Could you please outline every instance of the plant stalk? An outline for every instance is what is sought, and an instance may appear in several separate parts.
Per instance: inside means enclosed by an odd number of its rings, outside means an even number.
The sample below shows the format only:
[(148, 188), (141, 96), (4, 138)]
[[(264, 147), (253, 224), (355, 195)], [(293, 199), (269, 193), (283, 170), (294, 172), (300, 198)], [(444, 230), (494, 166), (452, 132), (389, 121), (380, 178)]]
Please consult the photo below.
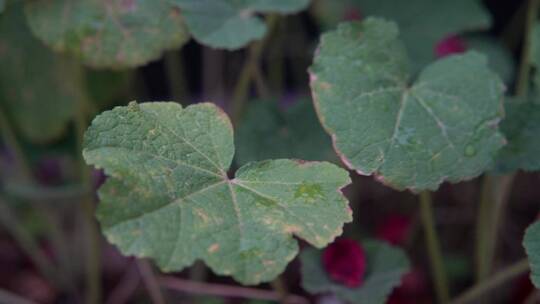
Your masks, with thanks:
[(531, 59), (531, 52), (532, 32), (533, 28), (538, 16), (538, 11), (540, 4), (540, 0), (529, 0), (528, 3), (524, 36), (524, 42), (522, 48), (521, 60), (520, 64), (518, 77), (516, 85), (516, 96), (527, 96), (529, 84), (530, 69)]
[(143, 282), (149, 294), (153, 304), (166, 304), (165, 299), (160, 286), (157, 281), (152, 267), (148, 261), (139, 259), (136, 262), (138, 269)]
[(84, 135), (87, 125), (85, 106), (88, 100), (81, 101), (75, 119), (77, 139), (80, 167), (80, 176), (81, 182), (84, 186), (89, 194), (82, 199), (82, 208), (86, 221), (85, 229), (86, 235), (86, 261), (85, 265), (86, 281), (86, 299), (85, 303), (92, 304), (97, 304), (102, 303), (101, 284), (101, 247), (99, 231), (97, 224), (94, 217), (95, 208), (94, 204), (92, 176), (90, 167), (85, 162), (82, 155)]
[(181, 52), (170, 52), (165, 55), (164, 59), (168, 82), (170, 93), (174, 101), (184, 104), (188, 90), (186, 84), (186, 80), (184, 76), (184, 66), (182, 61)]
[(248, 57), (242, 69), (233, 93), (231, 108), (232, 121), (237, 122), (243, 111), (248, 95), (251, 82), (255, 76), (263, 51), (267, 45), (274, 30), (279, 20), (279, 16), (276, 14), (271, 14), (267, 16), (266, 22), (269, 31), (263, 40), (252, 43), (248, 50)]
[(462, 294), (451, 302), (451, 304), (464, 304), (469, 303), (483, 295), (489, 291), (514, 278), (525, 273), (529, 270), (528, 259), (524, 259), (519, 261), (512, 265), (505, 268), (489, 278), (489, 279), (477, 284), (467, 291)]
[(288, 292), (286, 285), (281, 277), (280, 276), (271, 282), (272, 289), (273, 288), (279, 296), (279, 302), (283, 304), (287, 304)]
[(434, 211), (433, 212), (431, 193), (427, 191), (420, 192), (420, 204), (421, 218), (425, 235), (425, 239), (428, 253), (432, 270), (432, 275), (434, 280), (437, 298), (439, 303), (447, 303), (450, 299), (448, 283), (446, 272), (444, 267), (443, 258), (441, 250), (439, 238), (435, 228)]

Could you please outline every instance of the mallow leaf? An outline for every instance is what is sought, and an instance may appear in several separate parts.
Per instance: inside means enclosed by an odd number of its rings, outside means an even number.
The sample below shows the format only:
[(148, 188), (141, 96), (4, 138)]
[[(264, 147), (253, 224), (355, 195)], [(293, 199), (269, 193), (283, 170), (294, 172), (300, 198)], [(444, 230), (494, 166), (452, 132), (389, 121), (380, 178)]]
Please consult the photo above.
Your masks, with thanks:
[(227, 49), (232, 50), (238, 49), (246, 45), (253, 40), (261, 39), (265, 34), (267, 30), (265, 23), (255, 14), (260, 13), (269, 13), (273, 12), (285, 14), (297, 12), (306, 8), (309, 4), (311, 0), (274, 0), (270, 1), (266, 0), (169, 0), (169, 2), (176, 5), (181, 8), (190, 32), (198, 41), (210, 47)]
[(334, 146), (347, 166), (364, 175), (374, 174), (382, 181), (398, 189), (425, 190), (435, 190), (444, 181), (456, 182), (477, 176), (492, 163), (492, 159), (505, 142), (496, 126), (503, 115), (502, 103), (504, 87), (497, 75), (488, 69), (485, 57), (475, 52), (446, 57), (429, 66), (413, 81), (408, 68), (409, 59), (402, 43), (398, 38), (398, 29), (394, 23), (375, 18), (370, 18), (365, 21), (342, 24), (337, 30), (323, 35), (313, 64), (310, 69), (312, 93), (319, 118), (327, 132), (333, 137)]
[(154, 258), (163, 271), (178, 271), (200, 259), (218, 274), (230, 275), (243, 284), (254, 284), (274, 279), (298, 253), (298, 245), (294, 235), (317, 247), (323, 247), (341, 234), (343, 223), (351, 221), (351, 212), (345, 198), (339, 190), (350, 182), (347, 171), (329, 163), (307, 162), (282, 159), (250, 163), (240, 168), (232, 180), (226, 175), (234, 155), (233, 132), (229, 118), (217, 107), (210, 103), (193, 105), (184, 109), (179, 104), (166, 102), (139, 104), (134, 102), (126, 107), (117, 107), (98, 116), (86, 132), (83, 155), (88, 163), (104, 169), (111, 176), (99, 192), (101, 201), (97, 213), (104, 233), (110, 242), (117, 245), (124, 254)]
[(281, 158), (296, 158), (306, 160), (332, 160), (337, 159), (333, 150), (330, 138), (324, 131), (320, 125), (310, 99), (300, 99), (285, 109), (280, 109), (277, 101), (258, 100), (250, 103), (248, 108), (239, 125), (238, 131), (236, 160), (240, 165), (252, 161)]
[(78, 57), (89, 66), (100, 68), (123, 68), (140, 66), (159, 58), (164, 51), (181, 47), (189, 38), (180, 10), (164, 0), (50, 0), (28, 2), (26, 9), (28, 22), (32, 30), (38, 37), (55, 50), (69, 53)]
[(475, 33), (475, 34), (464, 35), (465, 44), (468, 49), (477, 51), (487, 56), (489, 62), (488, 66), (501, 77), (502, 80), (507, 84), (513, 81), (515, 73), (515, 63), (513, 55), (507, 47), (497, 39), (487, 34)]
[(362, 243), (367, 259), (367, 269), (363, 282), (359, 287), (351, 288), (333, 281), (326, 272), (323, 267), (322, 258), (322, 251), (311, 248), (305, 249), (300, 256), (301, 263), (302, 287), (307, 291), (313, 294), (324, 293), (333, 293), (339, 298), (350, 303), (359, 303), (384, 304), (394, 288), (400, 285), (402, 277), (409, 271), (410, 265), (408, 258), (402, 249), (390, 245), (384, 242), (372, 240), (367, 240)]
[(61, 135), (67, 124), (73, 116), (77, 103), (84, 97), (83, 93), (84, 87), (80, 77), (81, 67), (76, 63), (53, 53), (34, 37), (26, 25), (22, 6), (18, 3), (12, 3), (9, 9), (0, 16), (0, 108), (6, 111), (18, 131), (27, 139), (35, 143), (43, 143), (54, 139)]
[(540, 288), (540, 221), (537, 221), (529, 226), (526, 231), (523, 242), (527, 256), (529, 261), (531, 272), (531, 280), (534, 285), (538, 288)]
[(505, 103), (506, 115), (505, 119), (501, 122), (501, 130), (509, 142), (505, 147), (501, 149), (496, 159), (494, 170), (499, 173), (510, 173), (518, 170), (533, 171), (540, 170), (540, 143), (538, 139), (538, 134), (540, 134), (540, 104), (521, 98), (513, 98)]

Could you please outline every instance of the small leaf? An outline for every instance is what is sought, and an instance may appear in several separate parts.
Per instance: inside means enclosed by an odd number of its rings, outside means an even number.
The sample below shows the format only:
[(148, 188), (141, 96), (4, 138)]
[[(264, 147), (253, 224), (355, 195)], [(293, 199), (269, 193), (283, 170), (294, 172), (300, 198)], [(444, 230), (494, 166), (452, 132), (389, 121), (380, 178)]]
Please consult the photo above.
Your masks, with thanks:
[(49, 46), (58, 51), (69, 53), (81, 58), (83, 62), (90, 66), (100, 68), (122, 68), (139, 66), (159, 58), (164, 51), (181, 47), (189, 38), (180, 11), (165, 0), (50, 0), (48, 1), (32, 1), (27, 4), (27, 18), (32, 31)]
[(501, 125), (501, 130), (508, 140), (508, 144), (499, 152), (494, 166), (497, 173), (510, 173), (518, 170), (533, 171), (540, 170), (540, 143), (538, 140), (538, 134), (540, 134), (540, 104), (524, 100), (520, 98), (514, 98), (506, 102), (506, 116)]
[(233, 131), (228, 117), (213, 104), (199, 104), (183, 108), (177, 103), (158, 103), (140, 104), (132, 103), (126, 107), (117, 107), (98, 116), (86, 133), (84, 155), (87, 162), (102, 168), (111, 176), (99, 193), (102, 202), (97, 213), (106, 237), (125, 254), (154, 258), (164, 271), (174, 271), (183, 269), (201, 258), (218, 274), (231, 275), (243, 284), (255, 284), (275, 278), (297, 254), (298, 246), (295, 235), (318, 247), (323, 247), (341, 234), (343, 223), (351, 221), (351, 212), (344, 197), (339, 190), (350, 182), (347, 171), (328, 163), (276, 160), (251, 163), (238, 169), (235, 179), (229, 179), (226, 174), (234, 154)]
[(41, 44), (31, 33), (27, 27), (22, 8), (20, 4), (13, 3), (10, 7), (0, 18), (0, 107), (6, 111), (16, 127), (26, 138), (35, 143), (43, 143), (55, 139), (62, 134), (67, 124), (72, 117), (78, 102), (84, 97), (82, 81), (80, 77), (81, 67), (77, 64), (55, 54)]
[(540, 289), (540, 221), (537, 221), (528, 227), (525, 233), (523, 244), (525, 248), (528, 257), (531, 270), (531, 280), (536, 287)]
[(182, 14), (186, 17), (186, 22), (191, 33), (198, 41), (208, 46), (216, 48), (222, 48), (232, 50), (238, 49), (246, 45), (251, 41), (261, 39), (266, 33), (267, 29), (265, 23), (255, 14), (273, 12), (285, 14), (297, 12), (306, 8), (309, 4), (310, 0), (234, 0), (168, 0), (182, 9)]
[(435, 190), (444, 181), (456, 182), (472, 178), (480, 174), (492, 163), (492, 159), (505, 142), (496, 127), (503, 115), (502, 102), (504, 87), (498, 77), (486, 67), (486, 57), (474, 52), (443, 58), (422, 71), (414, 83), (410, 84), (411, 75), (408, 69), (408, 59), (403, 45), (398, 39), (398, 30), (394, 23), (371, 17), (364, 22), (342, 24), (337, 30), (323, 35), (314, 63), (310, 69), (312, 91), (319, 118), (325, 129), (334, 138), (334, 146), (346, 165), (364, 175), (375, 174), (382, 181), (398, 189), (425, 190)]
[(367, 270), (363, 284), (356, 288), (350, 288), (332, 281), (322, 266), (321, 257), (321, 251), (315, 249), (309, 248), (303, 251), (300, 256), (302, 264), (301, 272), (302, 276), (302, 285), (305, 290), (313, 294), (332, 292), (339, 298), (350, 303), (360, 303), (381, 304), (385, 303), (393, 288), (399, 286), (402, 278), (409, 270), (409, 262), (403, 250), (389, 245), (383, 242), (370, 240), (363, 242), (362, 245), (366, 252), (367, 258)]
[(238, 149), (236, 159), (239, 164), (243, 164), (253, 161), (268, 159), (287, 158), (293, 158), (307, 160), (332, 160), (336, 158), (329, 137), (320, 126), (312, 105), (308, 100), (300, 100), (283, 111), (279, 108), (276, 101), (260, 101), (251, 103), (240, 124), (238, 130), (237, 145)]

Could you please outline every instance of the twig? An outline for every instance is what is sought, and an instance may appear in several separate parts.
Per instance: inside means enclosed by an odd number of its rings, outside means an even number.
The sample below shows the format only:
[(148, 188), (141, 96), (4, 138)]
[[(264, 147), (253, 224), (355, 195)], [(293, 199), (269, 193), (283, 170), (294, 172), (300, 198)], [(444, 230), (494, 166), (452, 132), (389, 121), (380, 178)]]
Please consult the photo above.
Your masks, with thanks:
[(279, 299), (280, 303), (285, 304), (287, 303), (288, 291), (285, 283), (284, 283), (282, 278), (278, 276), (275, 280), (271, 282), (271, 285), (273, 289), (277, 292), (280, 297)]
[(186, 81), (184, 75), (184, 66), (182, 60), (181, 53), (177, 51), (175, 52), (170, 52), (165, 55), (164, 59), (167, 76), (170, 92), (174, 101), (181, 103), (185, 103), (185, 100), (187, 92), (187, 88)]
[(432, 205), (433, 204), (430, 192), (426, 191), (420, 192), (420, 205), (421, 217), (425, 234), (425, 239), (433, 275), (437, 296), (439, 303), (447, 303), (450, 297), (449, 294), (448, 282), (442, 256), (438, 235), (436, 231)]
[(512, 279), (522, 274), (526, 273), (529, 269), (528, 259), (524, 259), (500, 271), (496, 274), (488, 279), (474, 286), (470, 289), (451, 302), (451, 304), (462, 304), (469, 303), (474, 300), (491, 290)]
[[(195, 282), (169, 276), (162, 276), (158, 278), (160, 285), (170, 289), (192, 294), (217, 296), (229, 298), (237, 298), (272, 301), (280, 301), (280, 294), (274, 291), (243, 287), (218, 284), (212, 284), (200, 282)], [(288, 295), (286, 301), (289, 304), (308, 304), (309, 300), (297, 295)]]
[(136, 263), (143, 282), (150, 296), (153, 303), (156, 304), (165, 304), (164, 297), (160, 286), (157, 281), (153, 270), (150, 264), (146, 260), (138, 259)]

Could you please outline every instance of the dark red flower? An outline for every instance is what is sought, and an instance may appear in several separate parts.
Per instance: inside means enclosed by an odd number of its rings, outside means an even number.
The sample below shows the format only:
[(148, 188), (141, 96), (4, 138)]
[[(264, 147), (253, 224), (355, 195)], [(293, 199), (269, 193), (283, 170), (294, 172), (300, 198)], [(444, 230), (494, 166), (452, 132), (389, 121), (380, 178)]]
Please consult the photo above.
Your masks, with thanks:
[(366, 256), (364, 250), (358, 242), (350, 239), (338, 239), (324, 250), (322, 257), (322, 264), (332, 280), (352, 288), (360, 286), (363, 282), (366, 268)]
[(454, 54), (462, 53), (466, 51), (467, 47), (464, 40), (459, 37), (460, 36), (454, 35), (449, 35), (437, 43), (435, 47), (435, 54), (437, 58), (440, 58)]
[(376, 235), (378, 239), (384, 240), (394, 245), (400, 245), (404, 243), (410, 233), (412, 226), (412, 222), (410, 218), (402, 215), (390, 215), (383, 220), (380, 225), (377, 226), (376, 231)]

